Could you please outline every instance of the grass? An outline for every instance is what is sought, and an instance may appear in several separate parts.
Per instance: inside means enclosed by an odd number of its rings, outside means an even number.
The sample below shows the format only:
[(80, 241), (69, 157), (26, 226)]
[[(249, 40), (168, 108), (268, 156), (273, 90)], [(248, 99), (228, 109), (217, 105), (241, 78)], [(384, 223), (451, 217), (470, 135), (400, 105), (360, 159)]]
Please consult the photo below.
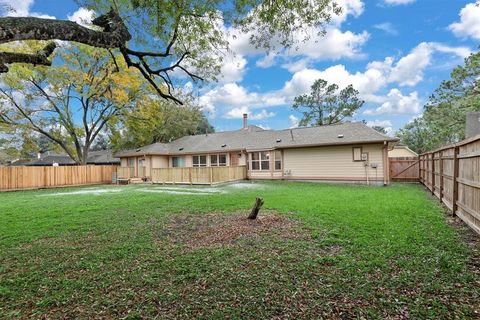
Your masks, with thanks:
[[(466, 231), (448, 225), (442, 208), (420, 186), (398, 184), (387, 188), (286, 182), (265, 182), (249, 188), (222, 187), (182, 191), (141, 186), (104, 187), (117, 192), (91, 194), (92, 187), (0, 193), (0, 318), (123, 318), (130, 319), (153, 318), (243, 319), (254, 318), (358, 318), (379, 319), (392, 318), (433, 319), (474, 318), (480, 316), (479, 303), (478, 245), (467, 245), (462, 236)], [(203, 247), (187, 250), (180, 244), (168, 245), (161, 231), (176, 216), (187, 214), (201, 215), (216, 213), (227, 215), (247, 211), (256, 196), (265, 198), (264, 208), (295, 220), (307, 236), (301, 239), (279, 237), (269, 233), (259, 237), (241, 238), (232, 245)]]

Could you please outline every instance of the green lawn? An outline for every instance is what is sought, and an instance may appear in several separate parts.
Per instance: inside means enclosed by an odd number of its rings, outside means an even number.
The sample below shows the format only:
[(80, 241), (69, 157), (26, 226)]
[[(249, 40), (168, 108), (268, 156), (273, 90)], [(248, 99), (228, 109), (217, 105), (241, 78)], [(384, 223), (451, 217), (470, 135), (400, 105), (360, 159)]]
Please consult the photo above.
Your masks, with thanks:
[[(110, 186), (0, 193), (0, 318), (152, 318), (209, 319), (322, 318), (392, 318), (431, 319), (474, 318), (480, 316), (478, 260), (478, 246), (463, 241), (466, 230), (448, 226), (443, 209), (418, 185), (394, 185), (390, 187), (373, 187), (287, 182), (264, 182), (242, 188), (234, 186), (180, 189), (155, 186)], [(257, 195), (265, 199), (264, 212), (265, 216), (278, 213), (289, 226), (276, 232), (277, 227), (251, 235), (235, 237), (236, 232), (243, 232), (243, 220), (221, 220), (247, 213)], [(216, 225), (214, 232), (199, 234), (210, 223)], [(217, 242), (212, 245), (203, 245), (204, 238), (213, 237)], [(228, 243), (222, 243), (224, 237), (231, 239)]]

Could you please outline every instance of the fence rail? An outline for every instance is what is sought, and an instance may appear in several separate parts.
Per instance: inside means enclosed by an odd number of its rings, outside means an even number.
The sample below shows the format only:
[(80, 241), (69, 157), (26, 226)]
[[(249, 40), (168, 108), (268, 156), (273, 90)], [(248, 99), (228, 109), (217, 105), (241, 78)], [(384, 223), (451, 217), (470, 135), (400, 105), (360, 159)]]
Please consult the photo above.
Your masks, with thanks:
[(0, 191), (42, 188), (46, 188), (62, 186), (85, 185), (90, 184), (111, 183), (112, 179), (112, 173), (116, 171), (117, 166), (113, 165), (89, 165), (85, 166), (52, 166), (32, 167), (28, 166), (8, 167), (0, 167)]
[(453, 145), (420, 155), (420, 182), (426, 186), (430, 191), (434, 195), (443, 203), (455, 214), (480, 235), (480, 135)]
[(230, 166), (228, 167), (207, 167), (173, 168), (151, 168), (151, 176), (152, 182), (157, 183), (188, 184), (213, 184), (246, 179), (246, 166)]

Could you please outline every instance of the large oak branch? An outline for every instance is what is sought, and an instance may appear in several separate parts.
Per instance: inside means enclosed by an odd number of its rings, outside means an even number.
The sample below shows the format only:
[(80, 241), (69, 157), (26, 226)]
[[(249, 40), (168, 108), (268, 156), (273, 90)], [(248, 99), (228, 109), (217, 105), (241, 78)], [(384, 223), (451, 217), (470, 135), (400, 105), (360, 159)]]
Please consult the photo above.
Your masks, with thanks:
[(101, 48), (117, 48), (123, 45), (132, 38), (122, 20), (116, 12), (112, 10), (107, 14), (99, 17), (93, 20), (93, 24), (103, 28), (103, 31), (98, 31), (87, 28), (71, 21), (62, 20), (46, 19), (31, 17), (8, 17), (0, 18), (0, 43), (6, 43), (14, 41), (29, 40), (54, 40), (73, 41)]

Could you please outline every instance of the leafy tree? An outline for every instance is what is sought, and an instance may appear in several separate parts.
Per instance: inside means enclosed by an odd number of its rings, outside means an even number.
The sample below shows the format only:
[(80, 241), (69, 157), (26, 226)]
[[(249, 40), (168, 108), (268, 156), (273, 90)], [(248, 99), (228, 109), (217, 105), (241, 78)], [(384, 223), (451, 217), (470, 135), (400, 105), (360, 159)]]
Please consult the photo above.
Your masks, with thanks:
[[(333, 15), (340, 14), (341, 8), (331, 0), (279, 0), (273, 1), (251, 0), (182, 0), (178, 1), (164, 0), (79, 0), (80, 4), (96, 12), (99, 16), (91, 22), (96, 28), (88, 28), (70, 21), (44, 19), (32, 17), (10, 17), (0, 18), (0, 43), (28, 40), (55, 40), (72, 41), (115, 51), (127, 66), (137, 69), (154, 88), (161, 97), (181, 103), (174, 95), (173, 88), (172, 73), (178, 71), (195, 80), (216, 77), (222, 57), (213, 53), (228, 46), (225, 26), (232, 27), (250, 35), (250, 41), (257, 46), (271, 50), (276, 46), (289, 47), (309, 37), (309, 33), (303, 31), (310, 27), (318, 27), (321, 33)], [(28, 63), (36, 65), (51, 65), (49, 58), (55, 50), (56, 44), (51, 42), (43, 47), (29, 52), (18, 51), (0, 52), (0, 72), (8, 72), (8, 64), (19, 63)]]
[(121, 133), (117, 134), (112, 140), (115, 149), (122, 149), (135, 148), (157, 142), (161, 142), (165, 143), (186, 135), (199, 134), (204, 134), (207, 129), (209, 133), (214, 132), (214, 130), (198, 106), (196, 106), (191, 98), (184, 98), (185, 104), (181, 106), (168, 101), (162, 100), (150, 95), (144, 99), (139, 101), (134, 109), (122, 115), (119, 120), (121, 129)]
[(451, 79), (442, 82), (438, 89), (436, 89), (429, 102), (425, 107), (424, 118), (432, 132), (432, 139), (436, 140), (435, 145), (441, 145), (456, 142), (465, 138), (465, 134), (466, 112), (480, 111), (480, 51), (466, 58), (464, 65), (458, 66), (451, 72)]
[(435, 149), (445, 145), (457, 142), (465, 138), (466, 112), (480, 111), (480, 52), (472, 54), (465, 59), (464, 65), (458, 66), (451, 72), (451, 79), (442, 82), (432, 95), (424, 109), (422, 117), (407, 124), (398, 134), (403, 143), (407, 144), (411, 149), (420, 153)]
[(384, 127), (380, 126), (372, 126), (372, 130), (373, 129), (383, 134), (387, 134), (388, 133), (386, 129)]
[(431, 133), (426, 122), (421, 118), (417, 118), (412, 121), (408, 123), (401, 129), (396, 133), (396, 137), (400, 138), (401, 143), (405, 144), (412, 150), (419, 154), (429, 151), (435, 148), (435, 144), (431, 138)]
[(339, 91), (338, 85), (334, 84), (328, 84), (328, 82), (322, 79), (317, 79), (311, 87), (311, 93), (295, 97), (292, 109), (302, 112), (303, 116), (299, 124), (300, 126), (315, 125), (326, 125), (340, 123), (344, 121), (347, 117), (352, 117), (357, 110), (362, 106), (364, 102), (358, 98), (358, 91), (354, 89), (352, 84)]
[[(80, 164), (85, 164), (89, 150), (102, 129), (117, 115), (134, 106), (135, 101), (140, 97), (143, 91), (144, 82), (134, 70), (128, 70), (124, 64), (115, 63), (105, 51), (85, 46), (70, 47), (60, 52), (60, 58), (66, 64), (56, 67), (31, 69), (25, 66), (15, 65), (10, 72), (2, 77), (3, 84), (0, 88), (0, 123), (22, 131), (26, 133), (35, 132), (44, 136), (57, 144), (75, 161)], [(24, 139), (25, 144), (29, 139)]]

